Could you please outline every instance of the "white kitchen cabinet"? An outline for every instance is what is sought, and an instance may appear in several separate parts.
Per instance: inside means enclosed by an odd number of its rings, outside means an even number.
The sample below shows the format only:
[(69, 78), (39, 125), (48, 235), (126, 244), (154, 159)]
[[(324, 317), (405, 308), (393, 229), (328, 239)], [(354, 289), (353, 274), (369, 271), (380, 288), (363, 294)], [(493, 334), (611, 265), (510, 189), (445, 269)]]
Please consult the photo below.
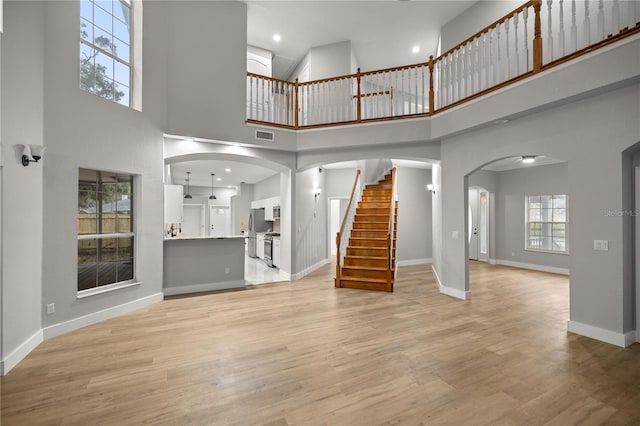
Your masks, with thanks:
[(274, 220), (273, 215), (273, 206), (272, 199), (265, 199), (264, 201), (263, 199), (265, 211), (265, 220), (268, 221), (272, 221)]
[(256, 249), (257, 257), (261, 259), (264, 259), (264, 235), (257, 235), (256, 240)]
[(165, 185), (164, 202), (164, 212), (165, 218), (164, 223), (170, 224), (183, 222), (183, 186), (179, 185)]
[(273, 266), (278, 267), (280, 266), (280, 239), (278, 238), (274, 238), (273, 241), (272, 260)]

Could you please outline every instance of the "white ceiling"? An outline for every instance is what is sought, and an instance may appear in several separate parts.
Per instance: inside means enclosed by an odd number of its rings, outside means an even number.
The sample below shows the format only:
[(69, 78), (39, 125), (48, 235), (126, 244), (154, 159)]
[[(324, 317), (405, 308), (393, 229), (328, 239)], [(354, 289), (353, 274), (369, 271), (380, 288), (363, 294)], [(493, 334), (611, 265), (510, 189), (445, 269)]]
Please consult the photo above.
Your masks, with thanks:
[[(297, 64), (312, 47), (350, 40), (361, 69), (366, 71), (425, 62), (436, 53), (441, 27), (477, 1), (437, 1), (433, 0), (395, 1), (317, 1), (276, 1), (244, 0), (248, 7), (247, 38), (248, 44), (271, 51), (274, 55), (273, 77), (286, 79)], [(275, 33), (281, 34), (282, 40), (277, 43), (271, 39)], [(411, 53), (414, 45), (419, 45), (421, 49), (417, 54)]]
[[(171, 173), (173, 177), (173, 184), (186, 185), (187, 170), (191, 172), (190, 181), (190, 186), (198, 186), (211, 187), (211, 173), (215, 173), (214, 187), (220, 187), (237, 186), (242, 182), (253, 184), (261, 181), (277, 173), (276, 171), (258, 165), (224, 160), (198, 160), (171, 164)], [(225, 169), (230, 169), (230, 172), (226, 172)]]
[(526, 164), (521, 162), (521, 156), (517, 156), (515, 157), (511, 157), (496, 161), (487, 165), (482, 168), (483, 170), (496, 171), (501, 171), (546, 165), (561, 163), (566, 161), (554, 158), (545, 156), (536, 156), (535, 163)]

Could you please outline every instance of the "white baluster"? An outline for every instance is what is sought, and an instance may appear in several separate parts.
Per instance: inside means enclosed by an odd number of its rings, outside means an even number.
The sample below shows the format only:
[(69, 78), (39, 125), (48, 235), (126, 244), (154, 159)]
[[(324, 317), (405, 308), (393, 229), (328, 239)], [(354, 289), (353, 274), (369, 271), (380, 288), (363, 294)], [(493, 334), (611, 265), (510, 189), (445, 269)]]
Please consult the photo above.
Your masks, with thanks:
[(571, 43), (571, 52), (577, 51), (577, 35), (576, 12), (576, 0), (572, 0), (571, 11), (571, 25), (570, 29)]
[(491, 68), (491, 75), (489, 81), (488, 88), (493, 86), (495, 82), (495, 73), (496, 69), (494, 61), (493, 48), (493, 29), (489, 30), (489, 64)]
[(519, 18), (519, 14), (515, 14), (517, 15), (514, 15), (514, 32), (515, 38), (514, 42), (515, 50), (515, 72), (516, 76), (520, 75), (520, 65), (519, 67), (520, 61), (519, 49), (518, 38), (518, 30)]
[(563, 58), (566, 54), (565, 42), (564, 21), (564, 15), (563, 6), (564, 0), (559, 0), (559, 18), (560, 22), (559, 23), (560, 27), (558, 37), (559, 41), (560, 53)]
[(482, 37), (483, 37), (482, 43), (483, 45), (482, 51), (483, 59), (483, 64), (484, 80), (483, 89), (487, 89), (489, 86), (489, 69), (490, 65), (489, 60), (487, 38), (487, 33), (485, 32)]
[(506, 72), (506, 76), (505, 80), (507, 80), (511, 78), (511, 71), (509, 41), (509, 36), (510, 18), (506, 19), (504, 23), (505, 29), (505, 52)]
[(584, 29), (584, 46), (590, 46), (591, 44), (591, 27), (589, 13), (589, 0), (585, 0), (585, 15), (583, 27)]
[(502, 24), (498, 24), (495, 29), (497, 33), (497, 57), (496, 62), (497, 66), (496, 70), (497, 72), (496, 79), (496, 83), (500, 83), (503, 79), (503, 55), (501, 47), (501, 28)]
[(554, 50), (553, 39), (553, 35), (552, 12), (552, 8), (553, 0), (547, 0), (548, 27), (547, 44), (547, 53), (548, 63), (554, 59), (554, 55), (553, 50)]
[(528, 28), (528, 19), (529, 9), (527, 6), (523, 11), (523, 17), (524, 39), (524, 45), (525, 67), (525, 72), (528, 72), (530, 68), (529, 67), (530, 62), (529, 57), (529, 51)]
[(622, 28), (621, 29), (620, 8), (619, 2), (618, 0), (614, 0), (613, 2), (612, 9), (612, 34), (615, 35), (619, 33)]
[(603, 0), (599, 0), (598, 7), (597, 23), (598, 39), (597, 41), (604, 40), (605, 36), (605, 24), (604, 9), (604, 5)]

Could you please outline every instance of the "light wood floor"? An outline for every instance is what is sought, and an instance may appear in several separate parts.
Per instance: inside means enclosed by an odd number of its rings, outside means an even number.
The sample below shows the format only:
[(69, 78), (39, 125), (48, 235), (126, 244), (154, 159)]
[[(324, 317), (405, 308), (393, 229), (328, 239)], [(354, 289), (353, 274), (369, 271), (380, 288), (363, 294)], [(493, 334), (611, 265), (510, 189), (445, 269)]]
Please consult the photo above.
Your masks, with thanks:
[(401, 267), (393, 294), (333, 288), (330, 265), (300, 281), (261, 286), (250, 290), (174, 299), (46, 341), (2, 380), (2, 425), (145, 425), (400, 425), (437, 424), (464, 425), (500, 424), (505, 425), (640, 424), (640, 344), (625, 350), (565, 332), (568, 309), (568, 280), (564, 276), (472, 263), (472, 301), (463, 302), (439, 294), (429, 266)]

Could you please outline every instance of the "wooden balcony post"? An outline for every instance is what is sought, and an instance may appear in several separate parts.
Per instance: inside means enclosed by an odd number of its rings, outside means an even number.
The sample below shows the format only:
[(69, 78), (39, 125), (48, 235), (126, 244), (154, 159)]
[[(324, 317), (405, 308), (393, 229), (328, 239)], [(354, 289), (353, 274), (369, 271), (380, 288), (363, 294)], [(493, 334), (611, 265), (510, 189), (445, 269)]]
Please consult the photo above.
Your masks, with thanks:
[(361, 120), (361, 104), (362, 100), (361, 91), (361, 75), (360, 68), (358, 68), (357, 71), (357, 116), (356, 118), (359, 123)]
[(340, 245), (341, 241), (340, 232), (338, 232), (336, 236), (336, 245), (337, 249), (336, 254), (336, 274), (335, 285), (336, 289), (341, 287), (341, 282), (340, 284), (341, 279), (340, 250)]
[(296, 77), (294, 86), (295, 94), (294, 116), (294, 128), (297, 129), (299, 128), (299, 84), (298, 77), (297, 79)]
[(533, 72), (536, 73), (540, 71), (542, 66), (542, 60), (543, 56), (542, 53), (543, 43), (541, 35), (541, 0), (533, 0), (533, 4), (535, 15), (533, 49)]
[(429, 77), (430, 75), (429, 84), (429, 115), (434, 115), (435, 105), (434, 80), (434, 65), (433, 58), (432, 54), (429, 58), (429, 64), (428, 62), (429, 70)]

